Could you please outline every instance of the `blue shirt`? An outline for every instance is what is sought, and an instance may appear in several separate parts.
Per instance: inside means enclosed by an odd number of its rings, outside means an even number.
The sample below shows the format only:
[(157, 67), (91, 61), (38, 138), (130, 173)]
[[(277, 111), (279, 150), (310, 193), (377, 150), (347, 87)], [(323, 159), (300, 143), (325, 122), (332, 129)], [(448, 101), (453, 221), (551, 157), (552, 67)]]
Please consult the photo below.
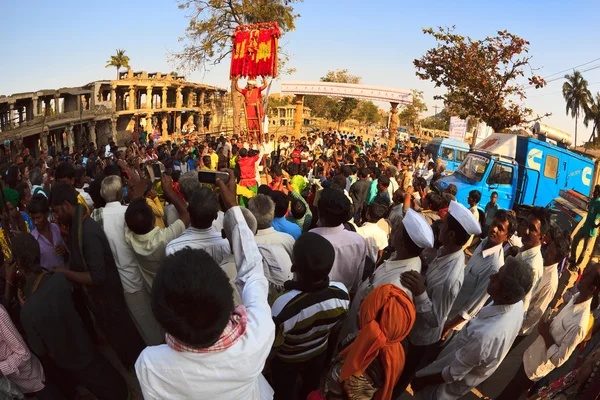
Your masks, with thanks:
[(271, 225), (276, 231), (286, 233), (292, 236), (296, 241), (302, 232), (300, 227), (296, 224), (289, 221), (284, 217), (279, 218), (274, 218)]

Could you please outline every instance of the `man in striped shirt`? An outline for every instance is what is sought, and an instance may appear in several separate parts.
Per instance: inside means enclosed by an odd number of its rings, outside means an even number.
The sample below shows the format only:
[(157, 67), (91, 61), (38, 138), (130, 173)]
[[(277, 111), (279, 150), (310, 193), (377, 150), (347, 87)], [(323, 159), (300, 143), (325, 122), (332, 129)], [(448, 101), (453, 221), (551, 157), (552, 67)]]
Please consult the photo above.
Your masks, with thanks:
[(276, 327), (276, 335), (272, 353), (275, 357), (271, 366), (273, 380), (272, 385), (275, 391), (275, 400), (294, 398), (297, 377), (302, 375), (302, 386), (298, 392), (298, 398), (306, 398), (309, 392), (318, 388), (320, 375), (326, 357), (329, 334), (334, 325), (346, 316), (349, 305), (349, 293), (342, 282), (330, 282), (328, 277), (335, 258), (335, 250), (329, 241), (316, 233), (309, 232), (300, 236), (294, 245), (292, 270), (295, 274), (295, 280), (284, 282), (285, 290), (275, 300), (272, 307), (272, 314)]

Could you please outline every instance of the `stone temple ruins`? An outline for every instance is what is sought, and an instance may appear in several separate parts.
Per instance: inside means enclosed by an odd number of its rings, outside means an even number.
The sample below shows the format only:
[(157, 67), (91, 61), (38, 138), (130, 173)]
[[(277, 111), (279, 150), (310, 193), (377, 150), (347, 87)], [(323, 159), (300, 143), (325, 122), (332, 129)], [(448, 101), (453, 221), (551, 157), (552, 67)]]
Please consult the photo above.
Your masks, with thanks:
[(185, 77), (174, 74), (139, 72), (128, 70), (119, 74), (119, 80), (94, 81), (83, 86), (14, 94), (9, 96), (0, 96), (0, 147), (8, 145), (8, 141), (25, 147), (35, 154), (53, 144), (60, 150), (67, 146), (71, 149), (85, 146), (94, 141), (98, 146), (105, 145), (111, 140), (120, 145), (131, 139), (134, 129), (147, 131), (148, 137), (160, 134), (163, 141), (174, 135), (179, 135), (191, 132), (207, 133), (218, 132), (224, 124), (224, 108), (227, 102), (227, 90), (186, 81)]

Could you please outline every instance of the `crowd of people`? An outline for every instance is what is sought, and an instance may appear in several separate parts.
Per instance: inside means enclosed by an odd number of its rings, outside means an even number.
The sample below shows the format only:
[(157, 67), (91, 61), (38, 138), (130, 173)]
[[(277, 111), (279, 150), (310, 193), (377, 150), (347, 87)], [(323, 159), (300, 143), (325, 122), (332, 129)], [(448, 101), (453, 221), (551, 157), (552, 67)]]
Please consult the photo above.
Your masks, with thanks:
[[(0, 398), (74, 399), (86, 392), (101, 400), (128, 399), (138, 386), (128, 384), (120, 370), (134, 371), (144, 399), (399, 399), (408, 388), (420, 399), (459, 399), (489, 378), (520, 342), (532, 335), (518, 370), (498, 399), (543, 398), (597, 399), (600, 393), (600, 350), (597, 318), (600, 289), (600, 263), (583, 264), (571, 244), (570, 233), (559, 230), (544, 208), (533, 207), (524, 215), (498, 208), (496, 193), (485, 206), (477, 189), (469, 192), (468, 207), (457, 201), (454, 184), (441, 193), (434, 184), (444, 173), (444, 166), (421, 147), (405, 141), (388, 150), (385, 144), (330, 130), (295, 138), (266, 136), (264, 141), (222, 135), (156, 143), (140, 135), (120, 148), (112, 142), (97, 149), (95, 143), (76, 149), (50, 147), (35, 158), (24, 148), (2, 167), (0, 246), (2, 250), (0, 325)], [(582, 360), (555, 381), (551, 376), (574, 355)], [(600, 206), (591, 206), (585, 225), (596, 232)], [(573, 287), (559, 284), (562, 274), (576, 271), (581, 276)], [(111, 348), (118, 359), (108, 360), (101, 347)], [(599, 185), (593, 201), (600, 198)]]

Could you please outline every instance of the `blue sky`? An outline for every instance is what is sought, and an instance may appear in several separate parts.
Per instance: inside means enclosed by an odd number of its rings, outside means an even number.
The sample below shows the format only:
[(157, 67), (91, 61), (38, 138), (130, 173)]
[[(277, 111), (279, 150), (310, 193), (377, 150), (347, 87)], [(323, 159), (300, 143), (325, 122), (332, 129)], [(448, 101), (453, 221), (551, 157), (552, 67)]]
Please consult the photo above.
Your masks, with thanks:
[[(457, 32), (476, 38), (482, 38), (504, 28), (531, 41), (532, 63), (540, 75), (545, 76), (600, 58), (598, 46), (600, 1), (569, 2), (553, 0), (505, 0), (497, 2), (464, 0), (416, 2), (377, 0), (306, 0), (296, 8), (301, 15), (295, 30), (281, 39), (292, 57), (290, 64), (298, 71), (280, 80), (317, 80), (329, 70), (343, 68), (362, 78), (364, 84), (423, 90), (429, 110), (425, 115), (433, 114), (434, 95), (442, 92), (430, 83), (416, 78), (412, 61), (436, 44), (431, 38), (421, 33), (421, 27), (457, 25)], [(186, 24), (185, 12), (178, 9), (175, 0), (80, 1), (68, 0), (53, 2), (35, 0), (3, 3), (0, 35), (3, 45), (0, 66), (0, 95), (50, 88), (81, 85), (94, 80), (114, 78), (115, 70), (103, 68), (106, 61), (116, 48), (125, 48), (135, 70), (168, 71), (173, 69), (167, 58), (168, 53), (179, 49), (178, 37), (183, 35)], [(538, 114), (553, 113), (546, 123), (570, 133), (574, 132), (574, 121), (565, 114), (564, 101), (560, 92), (562, 81), (555, 81), (542, 90), (529, 90), (527, 104)], [(187, 79), (223, 87), (228, 87), (228, 60), (205, 73), (195, 72)], [(593, 93), (600, 91), (600, 68), (583, 73)], [(580, 124), (578, 141), (587, 140), (591, 132)], [(600, 62), (591, 63), (587, 67), (600, 66)]]

